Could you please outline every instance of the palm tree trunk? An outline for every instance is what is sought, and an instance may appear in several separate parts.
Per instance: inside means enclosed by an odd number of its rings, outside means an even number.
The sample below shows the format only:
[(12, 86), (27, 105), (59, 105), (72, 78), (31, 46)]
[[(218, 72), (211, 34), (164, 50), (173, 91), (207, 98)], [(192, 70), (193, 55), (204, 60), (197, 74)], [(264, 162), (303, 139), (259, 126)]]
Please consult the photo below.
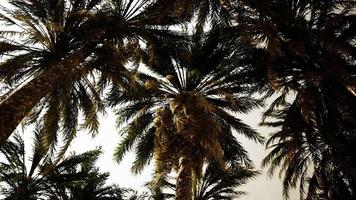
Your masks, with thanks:
[(85, 54), (82, 51), (81, 53), (73, 54), (64, 59), (56, 64), (49, 66), (49, 68), (26, 84), (13, 93), (8, 97), (0, 103), (0, 147), (4, 144), (18, 125), (23, 119), (42, 98), (52, 91), (55, 86), (60, 82), (67, 73), (71, 72), (71, 68), (76, 66), (86, 58)]
[(187, 150), (182, 154), (184, 155), (180, 158), (179, 169), (176, 186), (176, 200), (192, 200), (192, 164), (191, 155), (189, 152), (192, 150)]

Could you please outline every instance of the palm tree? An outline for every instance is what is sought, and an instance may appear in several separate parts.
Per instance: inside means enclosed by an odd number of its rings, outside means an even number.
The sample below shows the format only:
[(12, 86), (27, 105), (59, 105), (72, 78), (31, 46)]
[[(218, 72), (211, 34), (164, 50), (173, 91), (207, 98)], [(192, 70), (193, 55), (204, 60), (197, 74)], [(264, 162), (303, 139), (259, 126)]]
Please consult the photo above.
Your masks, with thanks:
[(212, 22), (214, 24), (229, 24), (230, 17), (232, 6), (231, 4), (235, 2), (231, 0), (172, 0), (168, 1), (160, 0), (160, 3), (158, 7), (153, 8), (155, 11), (167, 17), (164, 19), (183, 23), (195, 21), (196, 27), (200, 32), (204, 26)]
[(219, 24), (230, 25), (232, 12), (234, 1), (230, 0), (187, 0), (183, 1), (178, 1), (187, 11), (186, 15), (196, 20), (196, 29), (199, 31), (203, 31), (204, 26), (210, 24)]
[(266, 145), (272, 149), (263, 161), (264, 166), (270, 165), (269, 174), (271, 177), (277, 168), (281, 166), (280, 174), (283, 174), (283, 197), (288, 200), (289, 189), (299, 187), (301, 199), (305, 199), (309, 200), (316, 199), (351, 199), (355, 198), (355, 182), (345, 169), (340, 165), (338, 160), (333, 153), (333, 149), (326, 143), (316, 129), (306, 123), (300, 110), (301, 99), (299, 98), (303, 95), (298, 95), (292, 104), (287, 104), (286, 107), (280, 110), (276, 110), (270, 115), (277, 119), (272, 122), (264, 122), (263, 125), (267, 125), (273, 127), (281, 127), (281, 130), (274, 133), (268, 141)]
[(137, 195), (137, 193), (131, 189), (120, 188), (119, 186), (115, 185), (106, 185), (107, 178), (109, 177), (109, 173), (100, 173), (98, 168), (92, 165), (96, 163), (89, 163), (90, 165), (83, 166), (77, 173), (83, 173), (88, 175), (84, 179), (77, 182), (72, 182), (64, 186), (68, 191), (68, 197), (65, 199), (82, 200), (119, 200), (128, 199), (132, 200), (142, 198), (145, 196), (141, 195)]
[(9, 141), (1, 148), (1, 152), (5, 159), (0, 165), (1, 172), (0, 175), (0, 181), (2, 185), (1, 189), (1, 193), (4, 199), (14, 199), (18, 200), (37, 199), (61, 199), (66, 192), (65, 188), (62, 186), (70, 183), (83, 180), (88, 174), (81, 172), (73, 173), (77, 168), (83, 165), (89, 165), (96, 161), (100, 153), (100, 150), (89, 151), (85, 153), (77, 155), (73, 154), (65, 158), (58, 159), (53, 155), (49, 155), (47, 150), (41, 146), (41, 137), (37, 131), (34, 144), (35, 143), (31, 158), (31, 163), (29, 166), (26, 157), (24, 141), (18, 134), (14, 135), (13, 141)]
[[(193, 197), (194, 200), (209, 200), (222, 199), (229, 200), (239, 198), (246, 193), (242, 191), (237, 191), (236, 189), (260, 173), (253, 171), (240, 166), (230, 166), (225, 169), (221, 169), (217, 163), (211, 162), (213, 163), (208, 164), (199, 180), (196, 181)], [(151, 193), (150, 199), (155, 200), (174, 199), (174, 195), (167, 191), (175, 191), (175, 185), (166, 180), (158, 187), (150, 187)]]
[[(65, 1), (59, 0), (53, 1), (21, 0), (9, 0), (9, 8), (2, 7), (1, 21), (11, 27), (1, 31), (1, 55), (6, 57), (1, 64), (0, 71), (2, 81), (10, 86), (8, 93), (2, 96), (2, 100), (0, 106), (0, 144), (4, 144), (13, 131), (22, 120), (42, 99), (46, 97), (49, 103), (47, 115), (54, 119), (50, 120), (47, 118), (46, 126), (52, 126), (50, 131), (55, 132), (58, 127), (59, 110), (60, 102), (58, 97), (54, 98), (57, 93), (63, 92), (69, 95), (88, 95), (91, 89), (80, 90), (80, 87), (87, 88), (90, 83), (83, 78), (88, 73), (83, 66), (86, 58), (90, 56), (95, 46), (95, 42), (98, 38), (98, 32), (88, 33), (88, 22), (96, 11), (96, 5), (100, 2), (95, 0)], [(90, 101), (86, 104), (93, 104), (90, 96), (85, 99)], [(76, 86), (79, 92), (69, 91)], [(73, 129), (72, 123), (65, 128)], [(67, 113), (76, 116), (74, 110), (72, 113)], [(77, 73), (69, 73), (74, 71)]]
[[(141, 88), (134, 94), (124, 92), (119, 95), (115, 93), (111, 94), (108, 99), (113, 106), (121, 103), (122, 107), (117, 111), (122, 123), (129, 123), (121, 130), (125, 137), (116, 150), (115, 156), (118, 161), (122, 159), (125, 153), (135, 146), (137, 158), (132, 168), (134, 172), (139, 172), (154, 156), (156, 165), (156, 177), (157, 181), (174, 168), (178, 171), (176, 194), (176, 199), (192, 199), (192, 189), (193, 179), (200, 177), (203, 165), (207, 159), (216, 159), (221, 166), (225, 166), (225, 155), (233, 154), (235, 158), (248, 165), (252, 164), (240, 143), (232, 135), (234, 130), (257, 142), (262, 142), (263, 138), (251, 128), (236, 117), (233, 113), (245, 113), (254, 108), (260, 106), (261, 102), (244, 93), (253, 87), (248, 76), (250, 72), (249, 57), (254, 52), (253, 48), (246, 48), (237, 40), (230, 40), (224, 43), (219, 40), (223, 35), (224, 30), (215, 29), (211, 33), (204, 35), (195, 35), (191, 45), (187, 48), (164, 45), (155, 47), (158, 54), (154, 57), (149, 57), (146, 62), (152, 71), (147, 74), (141, 73)], [(177, 49), (175, 57), (165, 55), (166, 49)]]
[[(161, 187), (150, 186), (148, 187), (150, 191), (148, 199), (151, 200), (165, 200), (174, 199), (175, 196), (176, 195), (168, 192), (163, 192), (162, 187), (163, 189), (164, 185), (159, 186)], [(172, 186), (175, 187), (175, 185)], [(173, 187), (172, 189), (174, 189)]]
[(269, 55), (265, 58), (266, 67), (264, 71), (265, 77), (270, 84), (273, 90), (268, 91), (268, 95), (276, 91), (282, 94), (271, 106), (266, 115), (275, 115), (274, 110), (281, 106), (285, 106), (285, 98), (293, 92), (298, 95), (299, 108), (305, 122), (315, 129), (322, 141), (332, 149), (331, 153), (343, 170), (356, 180), (356, 155), (352, 148), (356, 143), (355, 129), (356, 125), (355, 100), (355, 47), (354, 42), (355, 34), (354, 30), (356, 16), (352, 11), (354, 3), (350, 1), (318, 1), (304, 0), (300, 1), (294, 0), (270, 1), (247, 1), (243, 1), (256, 11), (250, 21), (244, 20), (250, 25), (241, 25), (249, 31), (250, 37), (259, 38)]
[(252, 179), (260, 173), (250, 170), (240, 166), (238, 167), (229, 167), (225, 170), (219, 169), (218, 165), (213, 163), (208, 165), (201, 179), (198, 183), (194, 194), (195, 200), (215, 200), (213, 199), (230, 200), (238, 198), (247, 193), (240, 191), (235, 190), (242, 185), (248, 183), (246, 182)]
[[(96, 82), (101, 89), (111, 81), (118, 83), (127, 83), (130, 79), (130, 71), (123, 66), (130, 61), (137, 63), (140, 58), (135, 58), (139, 52), (139, 41), (148, 41), (153, 42), (169, 36), (169, 40), (177, 40), (177, 36), (161, 28), (178, 22), (172, 18), (166, 21), (155, 9), (160, 1), (151, 1), (145, 0), (135, 1), (131, 0), (109, 1), (92, 0), (64, 1), (10, 0), (11, 8), (2, 8), (1, 20), (21, 30), (17, 31), (2, 30), (1, 55), (8, 57), (1, 63), (0, 70), (1, 80), (11, 86), (7, 95), (3, 95), (0, 105), (0, 145), (4, 143), (25, 116), (29, 116), (29, 122), (33, 122), (40, 116), (43, 128), (47, 134), (48, 146), (54, 146), (57, 139), (57, 131), (61, 128), (68, 142), (62, 149), (66, 149), (76, 134), (78, 122), (78, 114), (82, 111), (86, 119), (83, 126), (95, 133), (98, 127), (97, 112), (104, 108), (100, 98), (101, 91), (96, 90)], [(100, 72), (100, 80), (97, 80), (96, 72)]]

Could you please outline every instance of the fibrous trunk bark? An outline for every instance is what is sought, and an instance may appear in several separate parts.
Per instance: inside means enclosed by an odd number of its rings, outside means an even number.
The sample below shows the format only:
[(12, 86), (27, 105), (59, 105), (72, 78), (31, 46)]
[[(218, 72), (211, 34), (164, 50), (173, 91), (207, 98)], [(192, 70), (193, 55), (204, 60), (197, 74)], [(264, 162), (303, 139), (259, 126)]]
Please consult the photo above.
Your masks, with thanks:
[(45, 97), (49, 93), (53, 90), (54, 86), (58, 84), (68, 73), (72, 72), (73, 68), (85, 59), (84, 52), (79, 54), (74, 54), (67, 57), (61, 61), (51, 65), (43, 72), (39, 75), (35, 77), (30, 81), (26, 84), (17, 90), (4, 100), (0, 104), (0, 147), (4, 144), (11, 135), (16, 128), (23, 119), (41, 99)]
[(192, 161), (188, 152), (185, 152), (183, 156), (180, 158), (179, 169), (176, 186), (176, 200), (192, 200)]

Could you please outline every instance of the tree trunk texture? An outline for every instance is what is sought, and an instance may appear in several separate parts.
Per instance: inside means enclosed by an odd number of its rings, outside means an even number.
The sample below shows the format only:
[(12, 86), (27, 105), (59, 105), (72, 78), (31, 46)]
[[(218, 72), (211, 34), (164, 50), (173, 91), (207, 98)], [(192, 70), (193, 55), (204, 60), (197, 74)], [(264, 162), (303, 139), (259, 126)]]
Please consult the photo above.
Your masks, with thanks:
[(192, 161), (189, 154), (187, 153), (183, 153), (185, 154), (181, 157), (179, 165), (179, 169), (176, 186), (176, 200), (192, 200)]
[(73, 68), (75, 67), (87, 57), (82, 52), (80, 53), (72, 54), (61, 61), (53, 64), (47, 69), (39, 75), (34, 78), (29, 82), (20, 88), (0, 103), (0, 147), (5, 143), (19, 124), (27, 115), (40, 100), (53, 90), (56, 85), (70, 72), (72, 72)]

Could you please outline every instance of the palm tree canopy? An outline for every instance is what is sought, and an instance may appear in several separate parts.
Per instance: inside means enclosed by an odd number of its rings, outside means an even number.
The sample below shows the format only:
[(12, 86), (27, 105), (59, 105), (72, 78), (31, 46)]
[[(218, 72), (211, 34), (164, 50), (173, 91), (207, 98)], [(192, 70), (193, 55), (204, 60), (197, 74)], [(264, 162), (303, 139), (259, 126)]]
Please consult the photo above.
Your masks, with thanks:
[[(263, 138), (253, 129), (234, 116), (235, 113), (245, 113), (261, 105), (261, 102), (243, 92), (254, 87), (247, 75), (251, 73), (249, 65), (250, 53), (254, 53), (254, 48), (245, 48), (235, 39), (222, 44), (219, 38), (223, 37), (223, 30), (215, 29), (211, 33), (204, 35), (195, 35), (191, 45), (187, 47), (183, 46), (178, 47), (166, 45), (149, 47), (147, 51), (155, 50), (158, 54), (147, 58), (145, 62), (149, 64), (150, 73), (139, 73), (140, 81), (136, 93), (112, 92), (108, 99), (113, 105), (121, 104), (117, 115), (122, 119), (121, 123), (127, 123), (122, 132), (125, 137), (116, 149), (115, 156), (119, 162), (127, 151), (135, 147), (136, 159), (132, 168), (132, 172), (140, 172), (145, 165), (149, 163), (154, 153), (157, 167), (157, 179), (171, 170), (179, 168), (178, 159), (184, 157), (189, 158), (193, 172), (199, 178), (203, 164), (208, 159), (216, 159), (223, 167), (225, 163), (225, 155), (234, 154), (236, 159), (250, 166), (251, 162), (242, 146), (233, 136), (232, 129), (257, 142), (262, 142)], [(174, 57), (166, 54), (166, 49), (178, 49)], [(148, 51), (147, 55), (151, 55)]]
[(109, 176), (109, 173), (100, 173), (98, 168), (92, 165), (95, 163), (89, 163), (89, 165), (82, 166), (80, 170), (75, 173), (84, 173), (88, 175), (85, 178), (79, 181), (75, 182), (71, 182), (65, 185), (65, 187), (68, 191), (68, 195), (67, 199), (80, 200), (121, 200), (128, 199), (133, 200), (134, 198), (143, 197), (143, 195), (138, 195), (134, 190), (130, 189), (122, 188), (116, 185), (107, 185), (106, 182)]
[[(59, 128), (59, 120), (64, 118), (63, 127), (66, 134), (72, 135), (76, 126), (77, 105), (86, 110), (87, 126), (94, 129), (98, 126), (92, 111), (96, 106), (100, 108), (99, 100), (89, 81), (86, 77), (89, 71), (85, 67), (85, 60), (95, 48), (99, 35), (96, 31), (88, 35), (88, 30), (91, 26), (89, 22), (97, 11), (95, 6), (100, 2), (96, 0), (66, 1), (61, 0), (55, 1), (37, 1), (29, 0), (23, 1), (11, 0), (9, 8), (2, 8), (1, 20), (12, 28), (8, 30), (1, 30), (1, 55), (5, 56), (0, 68), (1, 81), (10, 87), (7, 94), (2, 96), (2, 101), (0, 105), (1, 117), (1, 136), (3, 143), (26, 115), (32, 110), (31, 118), (36, 119), (39, 115), (43, 116), (44, 126), (44, 131), (48, 133), (49, 145), (56, 141), (55, 134)], [(75, 96), (77, 100), (70, 100)]]
[(2, 46), (1, 55), (7, 55), (0, 67), (1, 80), (9, 87), (7, 96), (3, 94), (0, 109), (1, 141), (5, 141), (23, 118), (28, 115), (28, 124), (36, 120), (40, 121), (47, 138), (47, 145), (52, 147), (56, 143), (58, 131), (62, 131), (67, 140), (67, 144), (62, 149), (66, 149), (71, 140), (75, 137), (78, 124), (78, 113), (83, 113), (85, 120), (82, 127), (89, 129), (93, 133), (97, 132), (99, 123), (97, 117), (97, 111), (103, 111), (104, 107), (100, 97), (101, 92), (110, 81), (123, 84), (129, 81), (130, 71), (123, 66), (131, 61), (139, 63), (139, 41), (153, 42), (167, 36), (170, 40), (175, 41), (181, 37), (167, 30), (163, 30), (162, 26), (170, 25), (169, 21), (158, 20), (156, 10), (152, 9), (157, 5), (157, 1), (107, 1), (103, 2), (98, 0), (62, 1), (35, 1), (31, 0), (21, 1), (14, 0), (9, 2), (12, 6), (8, 8), (2, 8), (5, 14), (1, 14), (1, 20), (20, 30), (2, 31)]
[(65, 188), (63, 188), (63, 185), (83, 180), (88, 174), (84, 172), (76, 172), (76, 168), (94, 164), (101, 152), (100, 150), (89, 151), (78, 155), (73, 154), (67, 157), (62, 157), (58, 158), (53, 155), (47, 154), (49, 153), (46, 149), (42, 147), (41, 137), (37, 132), (34, 143), (35, 145), (32, 153), (30, 166), (28, 165), (25, 152), (24, 140), (19, 135), (15, 135), (13, 141), (9, 141), (1, 148), (1, 152), (5, 159), (0, 165), (1, 172), (0, 175), (0, 182), (2, 183), (1, 192), (5, 199), (40, 199), (51, 198), (60, 199), (66, 192)]
[[(353, 75), (354, 55), (355, 48), (352, 42), (355, 32), (351, 31), (354, 24), (351, 1), (306, 1), (283, 0), (281, 1), (244, 1), (253, 9), (248, 11), (254, 14), (249, 19), (243, 18), (247, 23), (241, 23), (241, 26), (249, 31), (247, 35), (258, 38), (262, 41), (270, 55), (266, 57), (265, 78), (272, 87), (272, 91), (267, 91), (267, 96), (278, 90), (280, 96), (274, 101), (263, 117), (278, 118), (277, 122), (263, 122), (264, 126), (281, 127), (281, 131), (274, 133), (268, 142), (268, 147), (272, 148), (271, 152), (265, 158), (264, 165), (270, 165), (270, 176), (277, 167), (282, 167), (284, 195), (287, 199), (290, 188), (296, 187), (299, 180), (301, 197), (310, 198), (319, 190), (326, 190), (319, 181), (311, 179), (320, 176), (320, 170), (329, 171), (329, 177), (337, 179), (338, 175), (332, 176), (331, 169), (335, 169), (334, 173), (344, 168), (344, 173), (349, 173), (344, 180), (350, 181), (350, 171), (341, 166), (338, 160), (342, 160), (346, 157), (352, 158), (353, 154), (351, 148), (355, 143), (353, 131), (355, 126), (351, 121), (343, 117), (347, 115), (349, 119), (354, 118), (354, 98), (351, 93)], [(291, 96), (291, 92), (296, 92), (297, 96), (293, 103), (289, 104), (286, 99)], [(341, 181), (341, 185), (345, 186), (346, 182)], [(352, 187), (345, 194), (350, 194)], [(337, 143), (344, 147), (333, 145)], [(351, 159), (347, 167), (352, 163)], [(333, 167), (324, 167), (328, 165)]]
[(210, 163), (207, 167), (202, 177), (198, 182), (195, 194), (195, 200), (213, 200), (217, 199), (226, 200), (230, 200), (239, 198), (247, 193), (242, 191), (238, 191), (237, 188), (247, 183), (250, 179), (252, 179), (259, 174), (257, 171), (253, 171), (240, 166), (231, 166), (224, 170), (223, 170), (215, 163)]
[(279, 174), (283, 176), (283, 196), (288, 200), (290, 188), (299, 188), (301, 199), (316, 199), (321, 198), (332, 199), (336, 198), (345, 199), (353, 199), (355, 191), (354, 181), (350, 175), (340, 163), (339, 159), (335, 156), (335, 152), (330, 145), (326, 143), (319, 131), (305, 121), (303, 115), (300, 111), (301, 101), (301, 95), (297, 95), (297, 97), (291, 104), (287, 104), (285, 108), (277, 110), (269, 114), (275, 119), (271, 122), (266, 121), (262, 124), (273, 127), (281, 127), (281, 130), (273, 134), (267, 143), (267, 147), (271, 148), (270, 152), (263, 161), (264, 166), (269, 165), (269, 174), (271, 177), (279, 166), (281, 169)]
[[(237, 188), (243, 186), (248, 181), (252, 179), (260, 173), (241, 166), (230, 166), (225, 169), (221, 169), (218, 163), (212, 162), (205, 166), (202, 175), (199, 180), (196, 181), (194, 196), (193, 200), (209, 200), (224, 199), (229, 200), (239, 198), (247, 193), (242, 191), (238, 191)], [(174, 199), (175, 195), (170, 192), (174, 192), (176, 185), (169, 180), (173, 177), (169, 177), (164, 180), (160, 185), (160, 187), (156, 187), (151, 184), (149, 186), (150, 192), (150, 199), (155, 200), (163, 200)]]

